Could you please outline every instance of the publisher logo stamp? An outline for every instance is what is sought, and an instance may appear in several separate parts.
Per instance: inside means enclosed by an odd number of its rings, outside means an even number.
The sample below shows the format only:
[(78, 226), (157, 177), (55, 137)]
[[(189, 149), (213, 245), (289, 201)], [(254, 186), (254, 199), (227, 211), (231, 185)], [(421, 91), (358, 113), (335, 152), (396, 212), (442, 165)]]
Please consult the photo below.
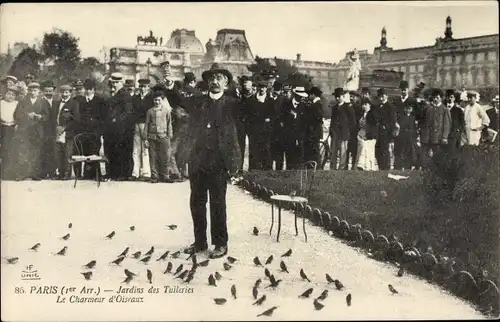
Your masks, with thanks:
[(27, 265), (21, 272), (21, 280), (41, 280), (40, 276), (39, 276), (38, 272), (34, 267), (34, 265)]

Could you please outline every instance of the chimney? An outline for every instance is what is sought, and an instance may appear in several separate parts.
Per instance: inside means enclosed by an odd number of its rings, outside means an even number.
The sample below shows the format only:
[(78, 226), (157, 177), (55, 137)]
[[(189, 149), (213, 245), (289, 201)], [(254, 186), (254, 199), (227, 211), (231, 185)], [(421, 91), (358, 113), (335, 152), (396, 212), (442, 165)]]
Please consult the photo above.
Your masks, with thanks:
[(297, 53), (296, 57), (296, 61), (299, 62), (301, 62), (301, 54), (299, 53)]

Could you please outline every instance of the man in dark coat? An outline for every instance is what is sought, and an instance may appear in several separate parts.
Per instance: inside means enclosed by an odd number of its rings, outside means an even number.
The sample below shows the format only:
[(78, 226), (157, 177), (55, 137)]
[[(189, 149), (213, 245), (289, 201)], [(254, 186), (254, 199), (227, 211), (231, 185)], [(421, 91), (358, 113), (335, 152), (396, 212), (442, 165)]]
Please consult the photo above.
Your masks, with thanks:
[(234, 112), (238, 104), (237, 99), (228, 96), (223, 91), (232, 79), (231, 72), (214, 63), (209, 71), (205, 71), (202, 76), (210, 85), (210, 95), (201, 97), (198, 104), (189, 111), (189, 135), (188, 139), (189, 153), (189, 177), (191, 190), (190, 203), (194, 229), (195, 242), (185, 249), (185, 253), (201, 252), (208, 248), (206, 232), (207, 225), (206, 212), (206, 205), (208, 198), (207, 191), (210, 195), (211, 237), (215, 248), (210, 254), (210, 258), (217, 258), (225, 256), (228, 251), (228, 241), (226, 203), (226, 195), (227, 183), (230, 173), (235, 173), (240, 167), (240, 152)]
[[(344, 170), (348, 170), (349, 159), (351, 161), (351, 170), (356, 170), (356, 163), (358, 152), (358, 144), (357, 131), (353, 130), (349, 139), (347, 153), (347, 161)], [(352, 110), (354, 114), (355, 119), (356, 129), (358, 128), (358, 123), (363, 114), (361, 103), (361, 98), (357, 91), (350, 91), (350, 105), (352, 106)]]
[(274, 101), (275, 119), (273, 126), (273, 130), (271, 146), (271, 157), (275, 165), (275, 170), (284, 170), (284, 138), (283, 134), (282, 111), (283, 105), (286, 98), (282, 95), (283, 85), (280, 81), (275, 81), (273, 85), (273, 89), (271, 92), (270, 98)]
[(375, 148), (375, 153), (379, 170), (390, 170), (390, 148), (389, 146), (394, 137), (395, 133), (397, 119), (396, 118), (396, 113), (393, 105), (388, 100), (388, 95), (383, 87), (377, 90), (377, 95), (380, 102), (379, 106), (375, 107), (377, 113), (379, 117), (379, 125), (378, 136)]
[(132, 180), (136, 180), (140, 178), (148, 179), (150, 176), (149, 151), (145, 146), (144, 127), (147, 111), (153, 107), (153, 100), (150, 89), (150, 79), (139, 79), (139, 92), (133, 97), (134, 113), (133, 111), (134, 119), (134, 128), (133, 151), (133, 163)]
[[(499, 96), (497, 95), (492, 101), (491, 103), (492, 107), (486, 111), (486, 113), (490, 121), (489, 125), (483, 130), (483, 134), (485, 138), (486, 142), (490, 143), (495, 142), (499, 143), (498, 142), (499, 120)], [(492, 130), (496, 132), (498, 133), (494, 136), (494, 141), (490, 141), (493, 139), (493, 134)]]
[(344, 101), (344, 96), (345, 94), (343, 88), (335, 88), (333, 95), (335, 97), (336, 103), (332, 108), (330, 127), (331, 143), (330, 155), (331, 159), (330, 168), (332, 170), (337, 170), (337, 154), (340, 150), (340, 159), (338, 167), (339, 170), (344, 170), (347, 165), (347, 157), (348, 143), (352, 135), (352, 131), (356, 131), (356, 123), (354, 110), (350, 104)]
[(127, 180), (132, 171), (133, 129), (133, 105), (132, 98), (123, 85), (123, 76), (119, 73), (115, 73), (110, 77), (112, 97), (109, 97), (104, 138), (105, 152), (109, 162), (109, 179), (116, 180)]
[(287, 100), (283, 103), (281, 117), (281, 122), (283, 126), (284, 147), (286, 163), (286, 168), (287, 170), (299, 168), (301, 163), (303, 154), (302, 147), (302, 143), (301, 124), (305, 108), (305, 104), (303, 101), (308, 95), (306, 92), (304, 87), (299, 86), (294, 88), (292, 91), (293, 96), (291, 100)]
[(465, 130), (465, 125), (464, 112), (460, 106), (460, 94), (451, 89), (447, 89), (445, 93), (445, 102), (446, 106), (449, 110), (451, 119), (450, 131), (448, 137), (448, 151), (453, 154), (457, 153), (460, 149), (462, 136)]
[(55, 86), (53, 82), (49, 80), (42, 84), (44, 98), (43, 103), (49, 111), (49, 118), (44, 123), (44, 131), (43, 144), (41, 152), (41, 172), (39, 176), (44, 179), (47, 178), (55, 178), (56, 165), (54, 152), (55, 136), (55, 125), (51, 121), (55, 120), (54, 114), (58, 112), (55, 106), (58, 102), (54, 100), (53, 96), (54, 94)]
[(238, 107), (235, 112), (235, 116), (237, 129), (238, 133), (238, 141), (240, 149), (241, 159), (241, 168), (243, 168), (244, 158), (246, 147), (246, 139), (249, 134), (249, 117), (250, 103), (254, 94), (252, 90), (252, 79), (246, 76), (242, 76), (240, 79), (241, 88), (239, 102)]
[(320, 142), (323, 136), (323, 120), (322, 115), (323, 109), (323, 105), (321, 101), (322, 92), (318, 87), (314, 86), (309, 90), (309, 96), (312, 103), (307, 106), (304, 112), (302, 125), (303, 137), (304, 158), (303, 159), (304, 162), (311, 161), (316, 161), (319, 166), (320, 158)]

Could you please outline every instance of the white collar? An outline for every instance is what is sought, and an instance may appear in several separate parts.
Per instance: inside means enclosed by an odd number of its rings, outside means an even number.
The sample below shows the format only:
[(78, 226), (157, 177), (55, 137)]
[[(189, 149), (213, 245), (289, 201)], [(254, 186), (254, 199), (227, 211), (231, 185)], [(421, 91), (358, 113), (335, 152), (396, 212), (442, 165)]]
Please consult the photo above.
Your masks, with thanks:
[(401, 101), (404, 102), (408, 99), (409, 96), (405, 96), (407, 97), (402, 98), (404, 97), (401, 97)]
[(316, 97), (313, 99), (313, 103), (317, 103), (316, 102), (321, 100), (321, 98), (320, 97)]
[(266, 97), (266, 93), (262, 94), (264, 95), (259, 95), (259, 92), (258, 94), (257, 92), (256, 97), (259, 102), (264, 102)]
[(224, 92), (222, 91), (218, 93), (215, 93), (209, 92), (209, 97), (215, 100), (217, 100), (221, 98), (223, 96)]
[(89, 101), (93, 99), (95, 95), (91, 95), (93, 96), (86, 96), (86, 100)]
[(292, 98), (292, 103), (294, 106), (295, 107), (299, 105), (299, 102), (294, 99), (296, 98)]

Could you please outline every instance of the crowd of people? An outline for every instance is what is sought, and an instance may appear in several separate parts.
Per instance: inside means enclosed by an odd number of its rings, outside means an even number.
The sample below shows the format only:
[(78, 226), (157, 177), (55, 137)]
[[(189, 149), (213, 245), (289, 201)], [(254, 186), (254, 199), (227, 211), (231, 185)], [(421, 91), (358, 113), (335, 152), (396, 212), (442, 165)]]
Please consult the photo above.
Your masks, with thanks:
[[(145, 180), (153, 182), (174, 182), (188, 179), (189, 147), (189, 116), (193, 109), (203, 108), (200, 104), (210, 91), (207, 78), (197, 82), (194, 73), (186, 73), (184, 81), (180, 84), (167, 75), (162, 83), (152, 85), (149, 79), (130, 80), (115, 72), (109, 77), (108, 87), (100, 88), (95, 79), (77, 80), (71, 84), (56, 85), (50, 80), (39, 83), (29, 74), (23, 82), (9, 75), (2, 82), (1, 116), (2, 178), (8, 180), (70, 179), (73, 175), (82, 178), (93, 179), (101, 170), (99, 164), (71, 164), (71, 159), (74, 154), (98, 155), (102, 148), (107, 159), (105, 178), (112, 180)], [(498, 95), (492, 102), (489, 110), (478, 104), (479, 94), (474, 91), (462, 92), (455, 90), (432, 89), (427, 97), (423, 96), (423, 87), (419, 86), (410, 93), (408, 82), (402, 81), (400, 85), (401, 97), (390, 97), (384, 88), (379, 88), (375, 97), (371, 97), (369, 88), (362, 88), (360, 92), (334, 89), (329, 128), (331, 169), (346, 170), (350, 167), (355, 170), (419, 169), (427, 158), (443, 148), (455, 153), (462, 146), (494, 141), (498, 128)], [(249, 170), (273, 170), (296, 169), (305, 161), (315, 161), (321, 164), (320, 145), (324, 138), (324, 95), (316, 85), (309, 89), (280, 82), (272, 71), (266, 71), (256, 77), (241, 76), (224, 92), (235, 99), (234, 117), (240, 153), (244, 157), (248, 137), (248, 157)], [(75, 144), (78, 140), (83, 151), (77, 151)], [(239, 168), (243, 170), (243, 157)]]

